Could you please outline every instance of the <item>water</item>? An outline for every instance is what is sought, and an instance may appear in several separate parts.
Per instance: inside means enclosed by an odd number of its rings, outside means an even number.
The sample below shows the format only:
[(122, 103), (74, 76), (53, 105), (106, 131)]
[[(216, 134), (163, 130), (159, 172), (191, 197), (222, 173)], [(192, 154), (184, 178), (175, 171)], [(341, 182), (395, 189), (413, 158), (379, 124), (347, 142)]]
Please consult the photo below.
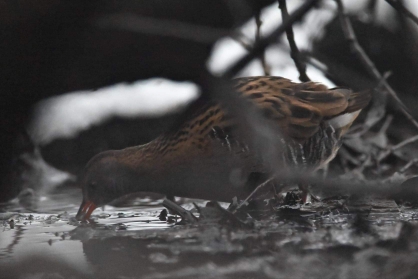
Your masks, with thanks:
[[(0, 218), (2, 225), (0, 229), (0, 278), (9, 278), (16, 275), (21, 276), (25, 275), (36, 276), (54, 273), (54, 265), (47, 262), (60, 263), (57, 265), (70, 267), (77, 274), (91, 275), (93, 271), (92, 265), (86, 257), (82, 241), (71, 236), (79, 229), (80, 224), (74, 218), (81, 200), (81, 192), (77, 189), (60, 189), (60, 191), (46, 197), (42, 197), (37, 207), (37, 211), (42, 213), (27, 212), (16, 203), (4, 204), (1, 209)], [(139, 206), (132, 206), (128, 208), (117, 208), (109, 206), (96, 210), (93, 215), (94, 224), (83, 224), (88, 228), (94, 227), (96, 231), (106, 231), (108, 236), (112, 232), (146, 230), (160, 230), (169, 228), (173, 225), (162, 221), (157, 217), (163, 208), (159, 199), (155, 201), (147, 198), (136, 201), (145, 205)], [(41, 261), (38, 266), (32, 262), (34, 258)]]
[[(0, 278), (235, 278), (246, 276), (255, 278), (300, 277), (372, 277), (382, 273), (406, 278), (411, 275), (418, 261), (417, 209), (411, 206), (399, 206), (393, 201), (374, 199), (349, 202), (339, 207), (340, 201), (334, 200), (324, 203), (282, 210), (280, 214), (255, 222), (252, 228), (240, 228), (210, 220), (191, 225), (176, 225), (172, 222), (162, 221), (158, 217), (163, 208), (161, 199), (142, 198), (131, 201), (128, 207), (118, 207), (106, 206), (95, 211), (93, 215), (93, 222), (81, 224), (74, 219), (81, 200), (80, 190), (71, 188), (62, 188), (54, 193), (41, 199), (36, 212), (26, 212), (16, 203), (2, 205), (0, 216), (2, 224), (0, 235)], [(191, 200), (181, 200), (182, 206), (197, 214)], [(206, 202), (198, 201), (198, 207), (203, 207)], [(402, 269), (396, 262), (403, 261)]]

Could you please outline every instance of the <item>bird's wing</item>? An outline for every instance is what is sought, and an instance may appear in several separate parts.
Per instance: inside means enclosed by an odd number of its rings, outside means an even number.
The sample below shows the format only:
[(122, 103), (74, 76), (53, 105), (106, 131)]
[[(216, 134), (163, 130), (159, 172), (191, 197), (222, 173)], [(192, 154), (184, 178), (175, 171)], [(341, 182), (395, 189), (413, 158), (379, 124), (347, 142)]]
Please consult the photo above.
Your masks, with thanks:
[(368, 103), (371, 96), (370, 92), (357, 92), (355, 93), (350, 90), (341, 88), (328, 89), (325, 85), (313, 82), (295, 83), (287, 79), (280, 77), (251, 77), (247, 78), (238, 78), (236, 88), (244, 97), (248, 98), (252, 101), (259, 107), (266, 118), (277, 122), (280, 127), (283, 134), (301, 142), (306, 140), (316, 133), (322, 120), (328, 120), (345, 113), (356, 111), (365, 107)]
[[(241, 96), (250, 100), (256, 104), (266, 118), (277, 123), (283, 135), (301, 142), (305, 141), (318, 131), (321, 121), (333, 119), (339, 115), (363, 108), (368, 102), (371, 94), (361, 93), (354, 93), (350, 90), (339, 88), (329, 89), (324, 85), (315, 82), (295, 83), (281, 77), (248, 77), (235, 79), (235, 88)], [(236, 135), (237, 119), (231, 115), (219, 103), (207, 103), (199, 108), (190, 119), (183, 124), (179, 130), (165, 135), (159, 140), (163, 152), (175, 154), (175, 150), (186, 149), (191, 153), (190, 145), (200, 152), (209, 150), (213, 140), (220, 141), (224, 147), (236, 152), (245, 152), (247, 145)]]

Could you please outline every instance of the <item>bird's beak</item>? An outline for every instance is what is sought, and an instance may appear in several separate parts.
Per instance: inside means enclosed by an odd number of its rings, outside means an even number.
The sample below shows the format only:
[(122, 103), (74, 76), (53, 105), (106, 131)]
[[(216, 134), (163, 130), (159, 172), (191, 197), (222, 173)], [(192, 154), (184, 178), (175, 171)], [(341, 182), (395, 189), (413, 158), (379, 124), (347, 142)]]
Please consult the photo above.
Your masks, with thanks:
[(80, 221), (84, 221), (90, 218), (90, 216), (92, 213), (97, 207), (93, 202), (89, 201), (85, 201), (83, 200), (82, 204), (81, 204), (76, 216), (76, 219)]

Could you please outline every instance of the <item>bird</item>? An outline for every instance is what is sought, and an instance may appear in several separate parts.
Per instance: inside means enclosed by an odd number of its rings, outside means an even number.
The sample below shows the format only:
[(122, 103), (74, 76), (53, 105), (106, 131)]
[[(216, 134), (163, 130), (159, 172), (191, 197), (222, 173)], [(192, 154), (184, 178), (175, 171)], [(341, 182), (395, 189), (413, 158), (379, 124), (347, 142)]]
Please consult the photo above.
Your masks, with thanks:
[[(76, 216), (78, 220), (87, 220), (95, 209), (123, 196), (138, 192), (154, 192), (163, 194), (169, 197), (177, 196), (231, 202), (234, 197), (246, 195), (252, 191), (269, 168), (246, 137), (238, 132), (239, 119), (227, 110), (223, 104), (216, 101), (210, 101), (202, 105), (176, 129), (168, 131), (146, 144), (118, 150), (105, 151), (95, 156), (88, 162), (80, 179), (83, 195), (83, 200)], [(244, 98), (254, 105), (263, 118), (279, 131), (276, 144), (283, 146), (280, 152), (280, 161), (286, 166), (295, 167), (312, 172), (324, 166), (334, 158), (342, 143), (342, 139), (362, 109), (366, 107), (371, 98), (371, 90), (356, 92), (343, 87), (330, 88), (320, 83), (309, 81), (300, 84), (279, 76), (254, 76), (233, 79), (234, 87), (240, 98)]]

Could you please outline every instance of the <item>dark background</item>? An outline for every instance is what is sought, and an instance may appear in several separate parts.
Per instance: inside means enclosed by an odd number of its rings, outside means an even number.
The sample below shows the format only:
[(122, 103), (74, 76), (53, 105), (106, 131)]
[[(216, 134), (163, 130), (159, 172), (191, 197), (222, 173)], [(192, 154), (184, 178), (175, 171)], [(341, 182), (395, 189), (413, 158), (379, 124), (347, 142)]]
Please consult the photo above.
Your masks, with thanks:
[[(228, 34), (255, 15), (258, 10), (277, 1), (246, 0), (208, 1), (181, 0), (135, 1), (44, 1), (4, 1), (0, 3), (0, 56), (2, 63), (0, 67), (2, 100), (0, 112), (1, 130), (0, 136), (1, 152), (0, 156), (1, 200), (6, 200), (17, 195), (23, 186), (14, 184), (15, 177), (20, 175), (20, 154), (33, 151), (35, 147), (25, 133), (26, 127), (31, 118), (31, 107), (38, 101), (51, 96), (81, 89), (94, 89), (120, 82), (130, 82), (156, 76), (179, 80), (190, 80), (202, 85), (207, 73), (205, 63), (217, 38)], [(407, 18), (393, 10), (387, 20), (393, 22), (394, 28), (389, 29), (376, 21), (376, 1), (368, 1), (368, 8), (350, 15), (360, 43), (382, 73), (390, 71), (391, 75), (388, 80), (414, 116), (418, 116), (416, 91), (418, 71), (417, 66), (416, 29)], [(117, 149), (148, 142), (171, 127), (181, 113), (155, 118), (129, 119), (115, 118), (81, 133), (74, 139), (59, 139), (41, 147), (41, 154), (49, 164), (77, 175), (92, 156), (104, 150)], [(378, 83), (365, 69), (352, 52), (342, 33), (339, 21), (337, 16), (325, 26), (324, 37), (315, 39), (312, 49), (306, 51), (307, 57), (314, 57), (329, 67), (324, 74), (337, 84), (359, 90), (376, 87)], [(395, 141), (402, 140), (401, 134), (411, 134), (411, 129), (394, 102), (388, 102), (388, 114), (396, 115), (390, 136)], [(129, 19), (133, 15), (144, 20), (139, 31), (121, 28), (113, 19)], [(180, 38), (177, 34), (175, 23), (190, 26), (190, 38)], [(195, 27), (208, 31), (207, 36), (195, 36)], [(164, 32), (154, 31), (147, 33), (147, 23), (152, 31), (155, 24), (163, 27)], [(128, 21), (131, 26), (136, 24)]]

